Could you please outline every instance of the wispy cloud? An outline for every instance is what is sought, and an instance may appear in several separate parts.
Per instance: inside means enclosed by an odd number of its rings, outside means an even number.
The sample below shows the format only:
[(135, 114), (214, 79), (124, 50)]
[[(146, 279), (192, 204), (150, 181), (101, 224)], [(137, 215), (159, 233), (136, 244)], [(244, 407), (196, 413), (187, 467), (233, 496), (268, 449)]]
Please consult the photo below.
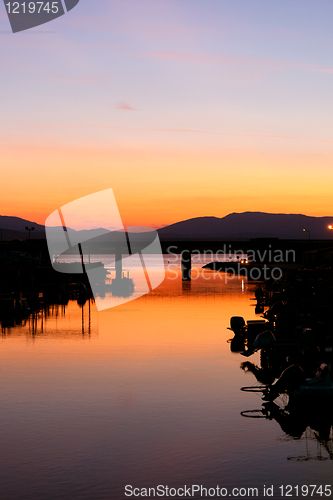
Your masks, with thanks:
[(62, 125), (46, 124), (31, 122), (16, 122), (14, 123), (6, 122), (5, 125), (17, 125), (30, 126), (45, 128), (89, 128), (112, 129), (135, 131), (152, 132), (173, 133), (199, 134), (221, 136), (237, 137), (252, 138), (260, 138), (279, 139), (290, 140), (325, 143), (329, 144), (333, 144), (333, 140), (308, 138), (293, 136), (274, 135), (264, 134), (241, 134), (224, 132), (193, 129), (163, 128), (126, 127), (122, 126), (114, 125), (81, 124), (70, 124)]
[(115, 107), (116, 107), (116, 109), (124, 111), (136, 111), (136, 108), (135, 108), (129, 104), (125, 102), (119, 102), (121, 103), (117, 103)]
[(314, 64), (282, 59), (248, 55), (224, 54), (204, 54), (168, 52), (164, 53), (150, 52), (146, 54), (150, 57), (161, 59), (165, 59), (200, 64), (218, 64), (228, 66), (243, 66), (241, 67), (250, 66), (256, 69), (259, 68), (266, 71), (291, 69), (294, 68), (314, 72), (333, 74), (333, 68), (323, 68)]

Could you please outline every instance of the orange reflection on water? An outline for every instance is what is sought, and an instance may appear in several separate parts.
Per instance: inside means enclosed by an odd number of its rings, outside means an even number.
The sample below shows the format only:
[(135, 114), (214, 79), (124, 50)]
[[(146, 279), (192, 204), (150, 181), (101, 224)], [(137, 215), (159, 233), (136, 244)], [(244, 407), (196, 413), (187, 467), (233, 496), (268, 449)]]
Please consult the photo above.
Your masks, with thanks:
[[(98, 313), (94, 305), (87, 302), (81, 309), (73, 300), (64, 309), (55, 307), (46, 318), (29, 319), (26, 324), (2, 333), (0, 355), (1, 444), (0, 467), (0, 490), (2, 499), (23, 498), (38, 500), (49, 498), (70, 498), (110, 500), (124, 498), (124, 485), (129, 484), (140, 486), (198, 484), (233, 487), (280, 483), (282, 476), (287, 484), (301, 483), (306, 466), (286, 460), (287, 455), (299, 455), (302, 442), (277, 441), (278, 426), (267, 420), (242, 418), (241, 411), (261, 407), (260, 396), (240, 392), (240, 386), (255, 384), (254, 376), (240, 369), (241, 355), (231, 352), (227, 341), (232, 335), (227, 328), (231, 316), (239, 315), (249, 319), (255, 319), (255, 309), (250, 299), (253, 287), (242, 277), (225, 282), (225, 275), (206, 271), (190, 283), (182, 283), (179, 271), (169, 270), (165, 281), (152, 293), (118, 307)], [(324, 482), (329, 470), (320, 462), (321, 468), (315, 471), (317, 484)], [(250, 360), (259, 365), (257, 353)]]

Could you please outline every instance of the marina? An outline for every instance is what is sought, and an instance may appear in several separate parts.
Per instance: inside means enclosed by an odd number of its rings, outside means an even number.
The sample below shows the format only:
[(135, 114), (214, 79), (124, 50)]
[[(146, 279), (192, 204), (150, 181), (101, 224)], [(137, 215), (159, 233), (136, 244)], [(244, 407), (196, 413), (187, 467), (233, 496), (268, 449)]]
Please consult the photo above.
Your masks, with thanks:
[[(257, 294), (258, 284), (251, 284), (245, 277), (239, 276), (226, 283), (213, 271), (205, 269), (196, 280), (183, 281), (179, 260), (168, 269), (166, 256), (167, 277), (177, 279), (166, 279), (160, 287), (131, 303), (98, 313), (91, 298), (82, 303), (72, 295), (66, 304), (41, 309), (11, 326), (2, 326), (0, 370), (2, 381), (1, 397), (3, 402), (1, 498), (5, 500), (25, 494), (38, 500), (66, 495), (71, 498), (90, 499), (97, 492), (100, 499), (121, 498), (125, 483), (145, 488), (148, 473), (152, 484), (202, 484), (207, 487), (257, 487), (262, 489), (264, 484), (273, 484), (277, 494), (282, 483), (293, 485), (308, 483), (326, 483), (331, 470), (332, 448), (331, 411), (327, 405), (313, 414), (313, 405), (297, 406), (283, 394), (273, 402), (262, 401), (262, 392), (246, 394), (241, 388), (273, 384), (288, 365), (287, 357), (296, 352), (294, 338), (292, 346), (283, 344), (282, 325), (290, 323), (290, 315), (269, 313), (281, 291), (279, 287), (262, 287), (263, 294)], [(275, 326), (276, 348), (257, 349), (249, 358), (241, 354), (250, 342), (266, 331), (268, 322)], [(263, 297), (264, 311), (258, 314), (256, 295)], [(203, 269), (204, 259), (191, 269)], [(13, 436), (19, 436), (13, 448)]]

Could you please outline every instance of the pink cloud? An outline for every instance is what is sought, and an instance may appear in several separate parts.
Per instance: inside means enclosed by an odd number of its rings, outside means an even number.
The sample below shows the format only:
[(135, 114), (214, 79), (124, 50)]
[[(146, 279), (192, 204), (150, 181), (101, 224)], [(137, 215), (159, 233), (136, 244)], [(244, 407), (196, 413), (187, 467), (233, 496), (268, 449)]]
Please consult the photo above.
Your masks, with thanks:
[(117, 109), (125, 111), (136, 111), (136, 108), (132, 107), (132, 106), (125, 102), (121, 102), (116, 105), (116, 109)]

